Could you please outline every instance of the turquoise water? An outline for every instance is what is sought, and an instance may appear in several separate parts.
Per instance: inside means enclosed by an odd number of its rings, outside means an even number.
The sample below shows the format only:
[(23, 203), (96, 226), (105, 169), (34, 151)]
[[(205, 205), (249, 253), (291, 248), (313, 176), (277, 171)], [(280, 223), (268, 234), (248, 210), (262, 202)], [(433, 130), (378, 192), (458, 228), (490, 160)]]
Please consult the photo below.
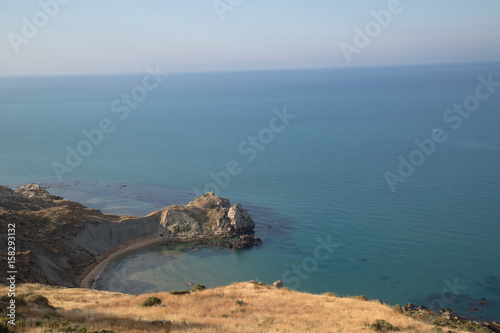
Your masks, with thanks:
[[(316, 293), (331, 291), (341, 295), (364, 295), (394, 304), (411, 302), (431, 306), (442, 305), (474, 318), (500, 319), (500, 268), (498, 264), (500, 225), (500, 130), (500, 86), (455, 130), (442, 118), (448, 108), (474, 94), (480, 76), (500, 81), (500, 63), (480, 64), (226, 73), (170, 74), (123, 120), (111, 109), (112, 102), (141, 83), (144, 75), (0, 78), (0, 157), (0, 183), (14, 186), (33, 181), (51, 184), (54, 192), (107, 212), (142, 215), (170, 204), (190, 202), (197, 191), (212, 190), (248, 208), (257, 225), (256, 234), (265, 241), (262, 246), (242, 251), (192, 245), (164, 245), (138, 251), (115, 261), (98, 281), (98, 288), (133, 293), (184, 288), (185, 281), (213, 286), (254, 279), (270, 283), (279, 279), (291, 288)], [(397, 175), (400, 155), (407, 159), (417, 147), (414, 140), (426, 141), (442, 129), (447, 137), (423, 163), (392, 192), (383, 174), (388, 171)], [(56, 176), (52, 163), (66, 164), (67, 146), (76, 150), (79, 142), (86, 139), (82, 130), (92, 131), (106, 117), (114, 128), (76, 167), (62, 176), (62, 183)], [(220, 178), (218, 186), (209, 174), (225, 170), (229, 161), (238, 162), (240, 174)], [(285, 110), (295, 118), (273, 122), (276, 131), (268, 130), (274, 117)], [(321, 242), (333, 243), (327, 250), (314, 251)], [(254, 149), (249, 137), (261, 136)], [(486, 297), (489, 307), (477, 304)]]

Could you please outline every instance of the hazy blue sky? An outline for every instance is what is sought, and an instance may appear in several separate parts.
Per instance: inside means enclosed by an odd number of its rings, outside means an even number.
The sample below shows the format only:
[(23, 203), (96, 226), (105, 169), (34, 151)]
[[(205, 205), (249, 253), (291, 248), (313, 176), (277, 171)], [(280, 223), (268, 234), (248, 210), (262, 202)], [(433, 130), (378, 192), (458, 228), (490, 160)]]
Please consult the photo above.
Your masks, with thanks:
[[(0, 75), (144, 72), (144, 67), (159, 64), (163, 71), (233, 70), (325, 67), (500, 60), (500, 0), (455, 0), (451, 1), (425, 0), (400, 0), (402, 12), (392, 16), (390, 23), (371, 39), (370, 44), (353, 54), (349, 65), (339, 45), (344, 42), (354, 46), (355, 27), (365, 28), (366, 24), (374, 19), (370, 13), (388, 8), (389, 0), (219, 0), (219, 4), (234, 4), (231, 11), (226, 11), (221, 19), (213, 5), (218, 1), (206, 0), (65, 0), (69, 4), (60, 5), (59, 12), (45, 22), (40, 4), (63, 0), (0, 0)], [(26, 25), (23, 16), (33, 23), (34, 15), (41, 26), (36, 33), (22, 28)], [(24, 39), (16, 39), (18, 54), (12, 45), (13, 35)]]

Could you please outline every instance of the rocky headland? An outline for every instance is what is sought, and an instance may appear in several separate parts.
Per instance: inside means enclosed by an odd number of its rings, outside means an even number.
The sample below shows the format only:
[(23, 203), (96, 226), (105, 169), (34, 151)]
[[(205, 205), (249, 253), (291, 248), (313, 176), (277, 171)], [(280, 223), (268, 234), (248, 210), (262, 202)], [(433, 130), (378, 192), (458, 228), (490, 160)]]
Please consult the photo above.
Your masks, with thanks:
[[(174, 205), (151, 213), (143, 217), (123, 216), (104, 214), (99, 210), (88, 208), (76, 202), (52, 195), (48, 191), (36, 184), (29, 184), (14, 190), (0, 185), (0, 219), (3, 225), (14, 224), (16, 231), (16, 245), (18, 278), (20, 282), (36, 282), (70, 287), (81, 285), (84, 279), (87, 285), (104, 265), (99, 263), (113, 258), (116, 253), (163, 241), (209, 241), (213, 243), (238, 248), (259, 244), (262, 241), (247, 235), (253, 232), (255, 225), (249, 214), (239, 203), (231, 205), (229, 199), (218, 197), (212, 192), (203, 195), (186, 205)], [(2, 228), (0, 238), (5, 245), (7, 239), (6, 228)], [(0, 261), (5, 265), (7, 255), (1, 254)], [(230, 239), (238, 236), (243, 236), (235, 241)], [(5, 279), (4, 272), (0, 272), (1, 279)]]

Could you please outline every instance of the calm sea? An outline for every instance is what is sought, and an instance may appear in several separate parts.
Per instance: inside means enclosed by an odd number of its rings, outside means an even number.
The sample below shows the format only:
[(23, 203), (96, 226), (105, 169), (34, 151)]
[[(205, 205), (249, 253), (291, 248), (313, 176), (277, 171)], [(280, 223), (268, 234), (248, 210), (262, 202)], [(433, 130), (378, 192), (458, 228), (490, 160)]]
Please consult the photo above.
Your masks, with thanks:
[(158, 79), (146, 78), (150, 91), (142, 87), (146, 74), (131, 75), (0, 78), (0, 184), (14, 186), (30, 182), (49, 183), (52, 191), (106, 212), (142, 215), (170, 204), (190, 202), (196, 193), (212, 190), (248, 208), (257, 225), (256, 235), (264, 239), (263, 246), (241, 251), (193, 245), (165, 245), (137, 251), (115, 261), (97, 282), (98, 289), (137, 293), (161, 290), (183, 289), (185, 281), (210, 287), (254, 279), (269, 283), (282, 279), (286, 287), (316, 293), (331, 291), (341, 295), (364, 295), (394, 304), (416, 303), (431, 307), (447, 307), (474, 318), (500, 319), (500, 86), (483, 82), (500, 80), (500, 63), (475, 64), (226, 73), (168, 74)]

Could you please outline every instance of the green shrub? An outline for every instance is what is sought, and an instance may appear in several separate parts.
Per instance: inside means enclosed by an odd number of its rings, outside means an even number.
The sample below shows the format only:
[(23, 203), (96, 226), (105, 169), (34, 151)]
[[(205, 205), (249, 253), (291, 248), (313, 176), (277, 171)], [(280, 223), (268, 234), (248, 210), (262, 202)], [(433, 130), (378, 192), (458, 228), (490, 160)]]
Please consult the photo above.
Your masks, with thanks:
[(237, 305), (241, 306), (245, 305), (244, 301), (242, 300), (238, 300), (234, 303)]
[(481, 332), (488, 333), (489, 331), (488, 329), (477, 324), (473, 322), (470, 322), (459, 328), (464, 329), (471, 332), (478, 332), (483, 333)]
[(59, 329), (59, 333), (73, 333), (78, 331), (70, 326), (63, 326), (63, 327)]
[(6, 326), (2, 324), (0, 324), (0, 333), (12, 333), (12, 331)]
[(399, 329), (388, 322), (382, 319), (377, 319), (375, 322), (370, 325), (370, 326), (373, 330), (383, 332), (394, 331), (398, 331)]
[(12, 298), (7, 295), (2, 295), (0, 299), (0, 301), (10, 303), (10, 300), (13, 299), (15, 300), (16, 307), (21, 306), (25, 306), (26, 304), (26, 302), (22, 295), (21, 295), (18, 297), (14, 297)]
[(176, 291), (178, 290), (175, 290), (168, 292), (173, 295), (179, 295), (190, 294), (190, 291), (188, 290), (184, 290)]
[(395, 306), (391, 306), (395, 311), (399, 313), (403, 313), (403, 309), (401, 305), (397, 304)]
[(45, 323), (46, 325), (47, 326), (51, 328), (59, 328), (60, 326), (60, 322), (56, 320), (50, 320)]
[(166, 325), (170, 326), (172, 323), (172, 321), (168, 320), (155, 320), (150, 323), (153, 325)]
[(157, 297), (149, 297), (149, 298), (145, 300), (142, 304), (142, 306), (149, 307), (157, 305), (159, 305), (163, 302)]
[(49, 302), (49, 301), (45, 296), (38, 294), (24, 294), (26, 295), (21, 295), (27, 303), (33, 303), (38, 305), (39, 306), (47, 308), (52, 308), (52, 307)]
[(192, 289), (191, 291), (193, 292), (202, 291), (206, 289), (205, 285), (203, 285), (195, 284)]
[(367, 296), (362, 295), (358, 296), (354, 296), (351, 298), (363, 301), (369, 301), (369, 298), (365, 297)]

